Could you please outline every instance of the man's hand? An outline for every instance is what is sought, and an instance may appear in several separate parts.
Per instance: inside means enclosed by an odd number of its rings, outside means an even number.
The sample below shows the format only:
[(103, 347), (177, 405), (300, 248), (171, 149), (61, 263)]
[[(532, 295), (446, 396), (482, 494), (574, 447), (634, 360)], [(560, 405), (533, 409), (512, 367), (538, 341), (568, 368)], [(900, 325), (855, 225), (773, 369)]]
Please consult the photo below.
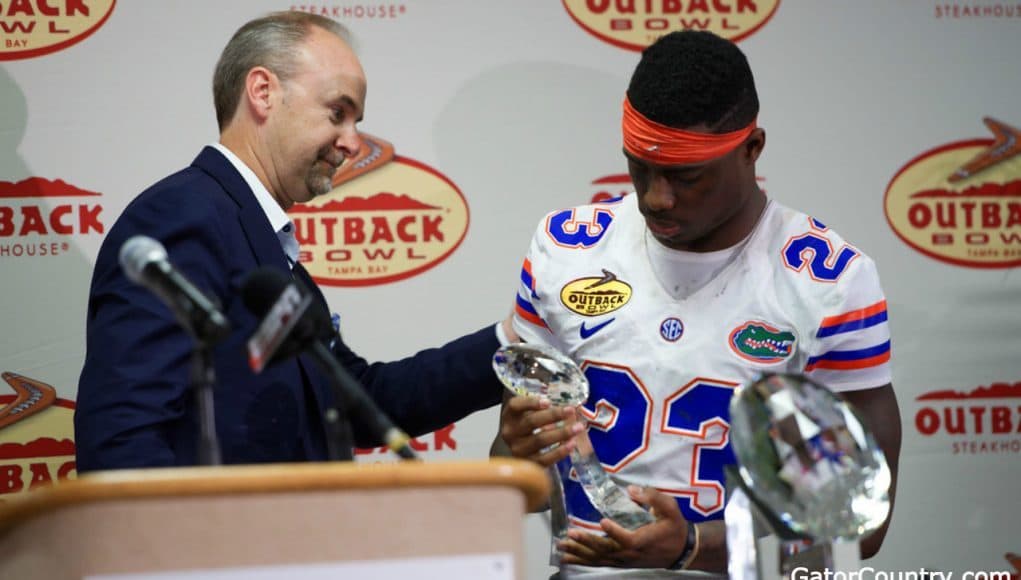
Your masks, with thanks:
[(604, 519), (599, 523), (606, 533), (605, 537), (592, 534), (576, 528), (569, 530), (568, 539), (558, 543), (564, 563), (591, 566), (606, 566), (636, 568), (667, 568), (679, 558), (683, 550), (689, 524), (683, 517), (677, 504), (673, 498), (654, 489), (629, 486), (628, 490), (632, 499), (639, 503), (650, 507), (656, 521), (631, 532), (609, 519)]
[(552, 406), (548, 399), (536, 397), (514, 396), (504, 402), (501, 413), (500, 424), (500, 436), (506, 444), (512, 456), (534, 461), (544, 466), (552, 465), (566, 457), (576, 445), (574, 437), (585, 429), (575, 407)]

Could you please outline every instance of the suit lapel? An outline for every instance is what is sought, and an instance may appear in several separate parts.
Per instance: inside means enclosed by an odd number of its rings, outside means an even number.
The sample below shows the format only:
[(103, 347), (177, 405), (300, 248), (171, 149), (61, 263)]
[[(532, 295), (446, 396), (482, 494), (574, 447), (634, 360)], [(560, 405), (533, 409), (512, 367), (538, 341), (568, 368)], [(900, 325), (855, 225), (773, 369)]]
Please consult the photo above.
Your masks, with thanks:
[(208, 173), (220, 183), (226, 193), (233, 199), (240, 209), (240, 224), (258, 264), (276, 267), (285, 273), (289, 271), (287, 260), (279, 241), (269, 221), (248, 185), (229, 161), (217, 149), (206, 146), (192, 164)]
[(293, 268), (294, 277), (302, 283), (324, 307), (329, 313), (330, 311), (324, 296), (311, 276), (299, 261)]
[[(290, 275), (291, 270), (282, 247), (265, 213), (250, 188), (232, 164), (217, 149), (206, 146), (192, 164), (213, 176), (239, 207), (238, 219), (257, 263), (263, 266), (270, 266)], [(321, 409), (325, 408), (324, 400), (330, 401), (328, 393), (319, 391), (327, 384), (319, 372), (314, 361), (307, 355), (300, 355), (294, 361), (298, 367), (297, 376), (301, 377), (303, 400), (311, 399), (312, 404), (308, 406), (308, 420), (316, 423), (311, 433), (323, 433)], [(323, 296), (306, 272), (302, 270), (305, 279), (301, 281), (323, 301)], [(322, 447), (313, 442), (306, 441), (313, 447)]]
[[(305, 376), (311, 378), (308, 382), (310, 397), (315, 403), (315, 409), (309, 413), (315, 413), (316, 417), (325, 437), (331, 437), (323, 422), (323, 418), (319, 410), (326, 409), (332, 405), (337, 403), (329, 390), (329, 379), (322, 374), (316, 361), (308, 354), (301, 354), (297, 358)], [(299, 261), (292, 269), (292, 274), (297, 281), (313, 294), (314, 300), (318, 300), (323, 306), (329, 312), (324, 296), (307, 271)], [(352, 450), (340, 450), (345, 454), (350, 454)], [(316, 376), (319, 380), (313, 380)]]

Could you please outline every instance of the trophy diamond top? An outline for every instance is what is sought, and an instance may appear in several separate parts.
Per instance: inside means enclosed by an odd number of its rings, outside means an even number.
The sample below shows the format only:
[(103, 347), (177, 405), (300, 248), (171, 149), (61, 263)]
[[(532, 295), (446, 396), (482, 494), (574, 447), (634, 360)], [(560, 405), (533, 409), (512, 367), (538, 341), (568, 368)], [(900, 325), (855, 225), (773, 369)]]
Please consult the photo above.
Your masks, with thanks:
[(848, 403), (828, 389), (802, 375), (786, 374), (767, 374), (737, 389), (731, 402), (731, 443), (740, 468), (739, 473), (750, 494), (792, 532), (825, 541), (857, 541), (882, 525), (890, 508), (888, 492), (891, 484), (891, 474), (884, 455), (866, 426)]
[(562, 353), (549, 346), (538, 344), (517, 343), (502, 347), (495, 352), (493, 359), (493, 367), (500, 380), (513, 394), (527, 396), (539, 396), (547, 398), (555, 405), (566, 406), (575, 406), (583, 404), (589, 396), (589, 382), (576, 364)]

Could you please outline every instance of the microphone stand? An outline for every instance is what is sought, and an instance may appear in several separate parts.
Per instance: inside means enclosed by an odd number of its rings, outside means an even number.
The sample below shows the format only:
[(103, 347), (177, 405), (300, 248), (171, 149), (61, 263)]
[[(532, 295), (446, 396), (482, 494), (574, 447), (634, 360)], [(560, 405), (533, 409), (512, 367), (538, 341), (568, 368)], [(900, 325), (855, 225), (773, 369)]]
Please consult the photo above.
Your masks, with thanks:
[[(353, 461), (353, 450), (354, 446), (352, 429), (347, 413), (342, 411), (344, 402), (340, 401), (335, 387), (334, 399), (338, 399), (335, 404), (324, 412), (324, 419), (327, 438), (327, 454), (330, 461)], [(320, 367), (329, 372), (321, 363)], [(314, 360), (319, 361), (318, 355)]]
[(184, 302), (180, 305), (189, 315), (181, 319), (182, 324), (195, 342), (195, 348), (192, 354), (191, 377), (191, 384), (194, 394), (199, 423), (198, 465), (216, 466), (224, 464), (216, 430), (214, 401), (215, 369), (213, 358), (214, 346), (225, 339), (229, 333), (230, 325), (226, 318), (217, 310), (213, 311), (214, 316), (210, 317), (200, 310), (192, 308), (190, 302)]
[(200, 465), (218, 466), (222, 464), (221, 452), (216, 433), (213, 388), (215, 381), (215, 372), (212, 355), (214, 342), (200, 339), (197, 335), (193, 335), (196, 339), (196, 347), (192, 355), (191, 380), (199, 418), (199, 430), (198, 457)]
[[(403, 460), (414, 460), (419, 459), (409, 445), (410, 437), (392, 423), (390, 419), (380, 411), (367, 395), (358, 380), (343, 367), (326, 345), (316, 339), (311, 349), (313, 357), (330, 377), (337, 403), (336, 407), (326, 412), (328, 429), (334, 431), (336, 446), (345, 445), (348, 452), (352, 447), (350, 421), (340, 421), (340, 409), (345, 410), (347, 414), (356, 413), (367, 422), (374, 436), (382, 441)], [(331, 412), (339, 415), (331, 420)]]

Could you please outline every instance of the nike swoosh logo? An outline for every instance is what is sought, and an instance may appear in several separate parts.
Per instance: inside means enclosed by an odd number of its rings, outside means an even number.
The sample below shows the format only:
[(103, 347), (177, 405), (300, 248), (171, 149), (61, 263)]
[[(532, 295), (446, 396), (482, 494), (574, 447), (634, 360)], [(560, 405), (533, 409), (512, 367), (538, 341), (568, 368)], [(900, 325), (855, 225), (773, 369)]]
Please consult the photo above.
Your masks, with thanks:
[(589, 338), (593, 335), (599, 331), (604, 328), (615, 320), (615, 318), (610, 318), (612, 319), (608, 320), (590, 328), (586, 328), (584, 321), (580, 328), (580, 335), (583, 340)]

